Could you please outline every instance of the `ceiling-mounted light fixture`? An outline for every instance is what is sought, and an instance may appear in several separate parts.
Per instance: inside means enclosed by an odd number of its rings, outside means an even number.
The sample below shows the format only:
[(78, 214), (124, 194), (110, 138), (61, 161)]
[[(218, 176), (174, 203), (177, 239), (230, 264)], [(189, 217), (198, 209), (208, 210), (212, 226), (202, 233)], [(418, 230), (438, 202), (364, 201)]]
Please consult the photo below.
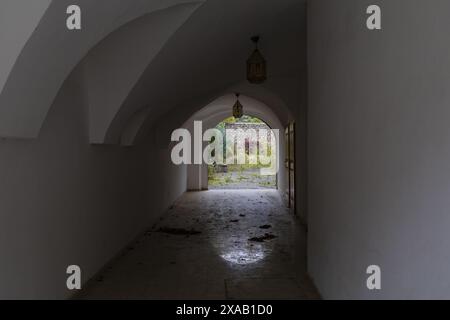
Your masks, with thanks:
[(266, 60), (262, 55), (258, 48), (258, 43), (261, 37), (255, 36), (250, 39), (255, 43), (255, 49), (250, 57), (247, 61), (247, 78), (250, 83), (255, 84), (260, 84), (266, 81), (267, 77), (267, 71)]
[(233, 107), (233, 114), (234, 118), (239, 119), (243, 117), (243, 105), (240, 103), (239, 98), (240, 94), (238, 93), (236, 93), (236, 97), (237, 99)]

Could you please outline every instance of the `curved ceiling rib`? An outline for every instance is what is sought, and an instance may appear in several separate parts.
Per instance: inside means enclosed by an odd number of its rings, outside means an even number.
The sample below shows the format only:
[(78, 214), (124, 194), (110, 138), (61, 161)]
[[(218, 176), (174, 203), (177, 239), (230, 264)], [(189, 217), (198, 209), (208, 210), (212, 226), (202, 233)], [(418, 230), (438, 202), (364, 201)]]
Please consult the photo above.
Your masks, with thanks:
[[(81, 0), (74, 1), (82, 8), (82, 31), (69, 31), (66, 27), (66, 9), (70, 5), (75, 3), (71, 0), (53, 0), (39, 22), (39, 16), (44, 11), (45, 5), (49, 1), (39, 0), (36, 5), (27, 0), (27, 11), (29, 6), (35, 8), (35, 13), (23, 34), (23, 39), (27, 37), (27, 33), (37, 25), (36, 29), (29, 38), (20, 53), (14, 51), (20, 50), (20, 42), (13, 51), (7, 52), (11, 57), (17, 58), (0, 95), (0, 137), (29, 138), (36, 138), (57, 93), (65, 80), (74, 68), (93, 47), (112, 32), (127, 23), (144, 15), (180, 4), (192, 2), (185, 0)], [(4, 0), (1, 5), (11, 5), (12, 0)], [(7, 71), (12, 60), (1, 68)], [(20, 16), (27, 20), (27, 14)], [(18, 21), (19, 25), (24, 22)], [(23, 0), (18, 2), (24, 4)]]
[[(245, 97), (243, 101), (245, 112), (254, 116), (258, 116), (274, 127), (278, 128), (279, 124), (285, 125), (292, 119), (292, 115), (285, 101), (265, 86), (257, 86), (251, 85), (246, 82), (242, 82), (235, 85), (224, 90), (220, 90), (216, 92), (197, 100), (186, 101), (182, 104), (176, 107), (178, 111), (176, 113), (170, 112), (161, 117), (155, 117), (150, 106), (140, 110), (131, 117), (122, 133), (121, 142), (122, 146), (132, 146), (139, 143), (139, 139), (149, 134), (148, 129), (156, 125), (161, 140), (161, 146), (164, 146), (164, 141), (170, 141), (170, 136), (172, 131), (180, 126), (184, 126), (187, 119), (192, 118), (192, 115), (199, 116), (199, 120), (206, 117), (205, 110), (212, 113), (220, 111), (219, 118), (226, 115), (231, 116), (232, 112), (231, 108), (235, 101), (235, 92), (240, 92), (242, 97)], [(210, 107), (212, 106), (218, 106), (222, 106), (221, 110)], [(248, 109), (247, 110), (247, 106), (252, 106)]]
[[(229, 94), (218, 98), (194, 114), (182, 127), (187, 128), (191, 127), (194, 121), (203, 121), (203, 128), (204, 130), (215, 127), (219, 123), (230, 116), (231, 112), (231, 108), (236, 98), (234, 94)], [(262, 120), (274, 129), (279, 129), (283, 128), (283, 123), (274, 112), (271, 108), (261, 101), (241, 94), (240, 100), (244, 106), (244, 114), (256, 117)]]
[[(9, 75), (11, 72), (24, 46), (34, 31), (51, 3), (51, 0), (36, 0), (32, 1), (26, 0), (2, 0), (0, 3), (0, 42), (1, 46), (0, 55), (0, 92), (2, 91)], [(17, 17), (21, 17), (20, 21)]]
[(84, 66), (88, 93), (90, 116), (90, 142), (96, 144), (111, 143), (106, 140), (107, 130), (125, 100), (148, 66), (170, 38), (184, 23), (199, 6), (201, 2), (193, 2), (173, 6), (166, 9), (157, 11), (142, 17), (124, 26), (99, 43), (87, 56)]

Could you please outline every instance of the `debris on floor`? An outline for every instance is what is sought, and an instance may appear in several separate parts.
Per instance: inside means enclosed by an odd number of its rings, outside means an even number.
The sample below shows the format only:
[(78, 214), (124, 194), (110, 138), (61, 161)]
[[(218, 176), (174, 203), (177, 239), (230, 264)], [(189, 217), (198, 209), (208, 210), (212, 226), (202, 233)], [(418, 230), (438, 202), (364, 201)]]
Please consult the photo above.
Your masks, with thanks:
[(237, 219), (233, 220), (230, 220), (231, 223), (236, 223), (240, 221)]
[(272, 234), (267, 233), (263, 236), (250, 238), (249, 241), (256, 242), (263, 242), (267, 240), (271, 240), (277, 238), (276, 236)]
[(263, 225), (258, 228), (262, 229), (268, 229), (272, 228), (272, 226), (267, 224), (268, 225)]
[[(105, 280), (97, 282), (98, 276), (82, 292), (81, 297), (85, 299), (115, 299), (119, 298), (140, 299), (226, 299), (230, 297), (240, 298), (237, 293), (246, 295), (242, 298), (254, 299), (267, 298), (260, 295), (269, 289), (270, 298), (278, 298), (278, 294), (294, 299), (303, 299), (303, 292), (291, 292), (288, 285), (275, 286), (277, 281), (271, 282), (270, 288), (266, 289), (263, 282), (256, 285), (251, 281), (244, 288), (245, 292), (239, 287), (241, 282), (233, 282), (233, 287), (226, 287), (225, 279), (264, 279), (278, 274), (282, 277), (293, 275), (303, 276), (304, 260), (304, 230), (299, 228), (293, 228), (289, 225), (295, 223), (294, 218), (284, 206), (276, 190), (263, 191), (253, 190), (223, 191), (185, 193), (173, 210), (164, 215), (165, 219), (149, 226), (141, 244), (133, 243), (128, 247), (134, 247), (133, 251), (123, 250), (124, 257), (113, 263), (109, 269), (101, 274)], [(261, 193), (270, 201), (259, 204)], [(302, 283), (301, 290), (309, 290), (309, 286)], [(264, 225), (271, 225), (269, 229), (259, 228)], [(290, 242), (298, 238), (303, 241)], [(240, 220), (231, 224), (230, 220)]]
[(196, 235), (201, 234), (201, 232), (193, 229), (187, 230), (188, 229), (177, 228), (161, 227), (158, 232), (174, 235), (185, 235), (189, 236), (192, 235)]

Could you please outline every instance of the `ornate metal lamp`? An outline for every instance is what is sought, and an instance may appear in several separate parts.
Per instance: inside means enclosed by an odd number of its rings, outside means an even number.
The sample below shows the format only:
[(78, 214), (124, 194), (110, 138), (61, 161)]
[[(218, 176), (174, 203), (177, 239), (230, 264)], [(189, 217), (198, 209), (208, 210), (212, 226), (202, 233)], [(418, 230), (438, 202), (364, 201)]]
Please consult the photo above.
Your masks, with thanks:
[(233, 114), (234, 118), (238, 119), (242, 118), (243, 114), (243, 105), (240, 103), (239, 98), (240, 94), (238, 93), (236, 93), (236, 98), (237, 98), (236, 102), (233, 107)]
[(261, 53), (258, 48), (258, 43), (261, 37), (255, 36), (250, 39), (255, 43), (255, 49), (250, 57), (247, 61), (247, 78), (250, 83), (255, 84), (260, 84), (266, 81), (267, 77), (267, 67), (265, 59)]

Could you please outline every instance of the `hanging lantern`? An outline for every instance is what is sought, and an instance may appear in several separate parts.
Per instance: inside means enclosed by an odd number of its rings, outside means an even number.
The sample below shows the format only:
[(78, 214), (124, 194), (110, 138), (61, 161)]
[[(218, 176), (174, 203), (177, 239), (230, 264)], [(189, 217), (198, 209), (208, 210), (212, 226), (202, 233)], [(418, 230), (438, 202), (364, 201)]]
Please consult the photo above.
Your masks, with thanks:
[(259, 36), (255, 36), (250, 39), (255, 43), (255, 49), (250, 57), (247, 62), (247, 78), (250, 83), (255, 84), (260, 84), (266, 81), (267, 77), (267, 72), (266, 61), (262, 55), (258, 48)]
[(243, 114), (243, 107), (239, 100), (240, 93), (239, 95), (238, 93), (236, 94), (237, 100), (233, 107), (233, 114), (234, 118), (238, 119), (242, 118)]

